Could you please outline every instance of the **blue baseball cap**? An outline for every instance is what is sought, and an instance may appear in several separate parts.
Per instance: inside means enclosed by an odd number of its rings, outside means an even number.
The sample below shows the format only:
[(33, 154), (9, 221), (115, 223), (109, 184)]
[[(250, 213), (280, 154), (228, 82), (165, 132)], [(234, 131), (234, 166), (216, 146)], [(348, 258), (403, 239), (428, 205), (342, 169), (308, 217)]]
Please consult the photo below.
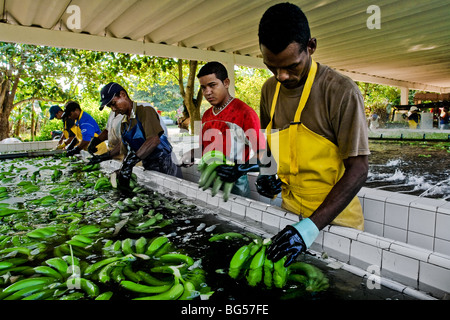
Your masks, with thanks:
[(50, 116), (49, 120), (50, 119), (51, 120), (55, 118), (57, 113), (60, 111), (63, 111), (62, 108), (61, 108), (57, 105), (52, 105), (49, 110)]
[(109, 104), (116, 94), (123, 90), (125, 91), (123, 87), (117, 83), (113, 82), (110, 82), (101, 89), (101, 103), (100, 110), (103, 110), (104, 107)]

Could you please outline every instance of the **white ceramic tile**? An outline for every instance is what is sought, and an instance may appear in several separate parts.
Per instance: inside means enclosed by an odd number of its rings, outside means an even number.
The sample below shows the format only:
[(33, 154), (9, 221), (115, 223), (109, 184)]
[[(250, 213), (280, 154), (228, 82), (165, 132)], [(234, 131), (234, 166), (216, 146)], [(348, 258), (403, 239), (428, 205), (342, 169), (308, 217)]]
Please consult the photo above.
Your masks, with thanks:
[(350, 260), (350, 246), (351, 240), (347, 238), (333, 234), (329, 233), (324, 233), (323, 247), (325, 252), (330, 256), (336, 259), (346, 263)]
[(434, 236), (435, 227), (436, 211), (430, 211), (419, 208), (414, 207), (410, 207), (409, 215), (409, 219), (408, 230), (430, 236)]
[(419, 289), (425, 291), (429, 291), (431, 286), (431, 288), (436, 288), (445, 292), (450, 293), (450, 273), (449, 269), (437, 266), (429, 263), (422, 262), (420, 263), (419, 282)]
[(368, 266), (376, 266), (381, 269), (382, 249), (376, 247), (368, 244), (357, 241), (352, 241), (350, 251), (350, 264), (361, 268), (364, 270), (366, 270)]
[(444, 254), (450, 256), (450, 241), (443, 240), (436, 238), (435, 237), (434, 250), (435, 252)]
[(419, 261), (410, 257), (395, 253), (394, 252), (384, 251), (382, 258), (382, 262), (381, 275), (388, 278), (392, 279), (400, 279), (401, 283), (415, 287), (417, 287), (417, 278), (419, 274)]
[(355, 240), (359, 237), (357, 236), (362, 233), (362, 231), (352, 228), (345, 227), (333, 225), (330, 225), (327, 231), (334, 234), (338, 235), (343, 236), (350, 239)]
[(247, 207), (246, 210), (246, 217), (253, 220), (260, 222), (262, 221), (263, 215), (263, 211), (251, 207)]
[(430, 251), (434, 250), (434, 239), (433, 237), (409, 231), (407, 235), (407, 243)]
[(389, 249), (391, 245), (394, 241), (383, 237), (372, 234), (365, 232), (357, 234), (357, 241), (363, 243), (367, 244), (374, 247), (384, 249)]
[(409, 207), (401, 205), (389, 203), (386, 203), (385, 210), (385, 224), (394, 227), (403, 229), (407, 229), (408, 224), (409, 208)]
[(374, 199), (364, 198), (364, 219), (367, 221), (372, 221), (380, 223), (384, 223), (384, 216), (385, 204), (384, 200)]
[(415, 196), (406, 194), (392, 192), (386, 199), (386, 203), (395, 204), (407, 207), (409, 207), (411, 203), (415, 201), (419, 197)]
[(395, 241), (390, 245), (389, 252), (390, 252), (408, 257), (409, 257), (416, 260), (424, 261), (428, 261), (429, 257), (432, 253), (432, 251), (409, 244), (401, 242)]
[(429, 263), (448, 269), (450, 273), (450, 255), (435, 253), (431, 253), (428, 260)]
[(364, 223), (364, 231), (372, 234), (379, 235), (383, 235), (383, 226), (385, 226), (381, 223), (375, 222), (369, 220), (365, 220)]
[(438, 207), (439, 207), (446, 204), (446, 201), (444, 200), (435, 199), (429, 198), (417, 197), (416, 201), (411, 202), (410, 206), (416, 208), (431, 211), (436, 212)]
[(267, 212), (263, 211), (262, 214), (262, 223), (275, 228), (280, 229), (280, 221), (281, 219), (279, 215), (277, 215)]
[(436, 237), (442, 239), (446, 240), (450, 240), (450, 215), (439, 213), (437, 213), (436, 218)]
[(213, 197), (209, 192), (207, 195), (207, 203), (212, 206), (214, 207), (218, 207), (219, 205), (219, 198), (215, 196)]
[(450, 202), (446, 202), (446, 203), (442, 205), (437, 208), (437, 212), (440, 213), (450, 215)]
[(405, 242), (406, 244), (407, 238), (407, 232), (406, 230), (393, 227), (386, 225), (384, 227), (384, 237), (398, 241)]

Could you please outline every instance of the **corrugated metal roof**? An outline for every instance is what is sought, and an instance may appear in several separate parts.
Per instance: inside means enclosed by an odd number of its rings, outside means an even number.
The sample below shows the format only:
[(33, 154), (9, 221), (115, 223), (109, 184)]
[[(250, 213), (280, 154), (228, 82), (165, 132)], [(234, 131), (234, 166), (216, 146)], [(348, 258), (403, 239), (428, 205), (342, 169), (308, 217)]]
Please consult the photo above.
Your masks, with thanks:
[[(369, 0), (291, 0), (303, 9), (309, 20), (312, 34), (319, 41), (315, 56), (317, 61), (347, 73), (395, 83), (404, 83), (418, 87), (431, 87), (441, 92), (448, 92), (450, 88), (450, 21), (448, 17), (450, 0)], [(266, 9), (279, 1), (257, 0), (0, 0), (0, 11), (3, 23), (64, 32), (132, 40), (140, 42), (163, 44), (170, 46), (222, 52), (259, 58), (260, 54), (257, 33), (259, 20)], [(366, 11), (371, 4), (380, 7), (380, 29), (369, 29), (366, 22), (374, 12)], [(74, 11), (66, 12), (70, 5), (80, 8), (81, 29), (71, 29), (70, 24)]]

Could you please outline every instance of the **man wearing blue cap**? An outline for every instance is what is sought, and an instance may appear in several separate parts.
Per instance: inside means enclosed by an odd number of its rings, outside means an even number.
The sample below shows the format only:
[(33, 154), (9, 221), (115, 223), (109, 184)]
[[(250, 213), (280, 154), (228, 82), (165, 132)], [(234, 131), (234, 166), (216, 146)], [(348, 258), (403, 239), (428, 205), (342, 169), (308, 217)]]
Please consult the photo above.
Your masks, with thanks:
[(64, 112), (62, 108), (57, 105), (52, 105), (49, 110), (50, 116), (49, 120), (53, 120), (54, 118), (62, 120), (64, 128), (63, 130), (63, 134), (61, 138), (58, 143), (57, 149), (62, 149), (66, 147), (69, 150), (74, 147), (78, 140), (75, 138), (75, 134), (72, 130), (75, 122), (71, 119), (67, 118), (63, 118), (62, 116)]
[(120, 149), (122, 149), (122, 153), (126, 155), (118, 172), (118, 180), (120, 188), (128, 188), (133, 167), (141, 160), (145, 169), (158, 171), (169, 175), (181, 177), (181, 171), (174, 162), (175, 157), (172, 151), (172, 147), (167, 137), (161, 124), (159, 116), (153, 107), (140, 105), (130, 99), (126, 90), (117, 83), (111, 82), (102, 88), (101, 93), (101, 108), (105, 106), (110, 107), (112, 111), (118, 114), (124, 115), (121, 127), (121, 133), (122, 143), (113, 150), (109, 151), (109, 156), (114, 156), (118, 154)]

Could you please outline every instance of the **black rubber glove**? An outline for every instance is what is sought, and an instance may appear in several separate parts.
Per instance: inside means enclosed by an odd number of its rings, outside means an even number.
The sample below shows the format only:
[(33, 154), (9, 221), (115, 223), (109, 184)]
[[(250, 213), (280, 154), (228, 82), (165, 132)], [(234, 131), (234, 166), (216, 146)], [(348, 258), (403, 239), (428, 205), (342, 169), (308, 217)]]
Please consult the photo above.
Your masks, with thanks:
[(67, 156), (72, 156), (76, 154), (79, 154), (81, 151), (81, 149), (77, 146), (72, 149), (67, 151)]
[(95, 164), (108, 160), (112, 159), (110, 152), (106, 152), (106, 153), (99, 155), (94, 155), (90, 160), (88, 164), (91, 165), (91, 164)]
[(93, 155), (94, 153), (98, 151), (97, 146), (99, 144), (102, 142), (98, 137), (93, 137), (91, 140), (87, 149), (88, 152)]
[(134, 151), (130, 151), (127, 155), (123, 161), (120, 169), (117, 176), (118, 182), (118, 188), (120, 189), (129, 188), (133, 167), (141, 160), (136, 154)]
[(263, 196), (271, 199), (278, 195), (281, 191), (281, 187), (282, 183), (281, 181), (276, 174), (272, 175), (259, 175), (257, 178), (255, 183), (256, 187), (258, 193)]
[(68, 150), (72, 150), (78, 143), (78, 140), (75, 138), (73, 138), (69, 145), (68, 145), (66, 149)]
[(267, 254), (267, 258), (275, 262), (287, 255), (287, 259), (284, 265), (286, 267), (292, 263), (300, 253), (305, 252), (307, 247), (297, 229), (290, 225), (288, 225), (280, 232), (272, 238), (272, 242), (267, 249), (266, 254)]
[(241, 176), (246, 174), (249, 172), (258, 172), (259, 170), (259, 166), (258, 164), (254, 164), (244, 163), (245, 164), (233, 165), (220, 165), (214, 170), (216, 170), (217, 174), (221, 179), (222, 181), (227, 182), (234, 182), (240, 178)]

